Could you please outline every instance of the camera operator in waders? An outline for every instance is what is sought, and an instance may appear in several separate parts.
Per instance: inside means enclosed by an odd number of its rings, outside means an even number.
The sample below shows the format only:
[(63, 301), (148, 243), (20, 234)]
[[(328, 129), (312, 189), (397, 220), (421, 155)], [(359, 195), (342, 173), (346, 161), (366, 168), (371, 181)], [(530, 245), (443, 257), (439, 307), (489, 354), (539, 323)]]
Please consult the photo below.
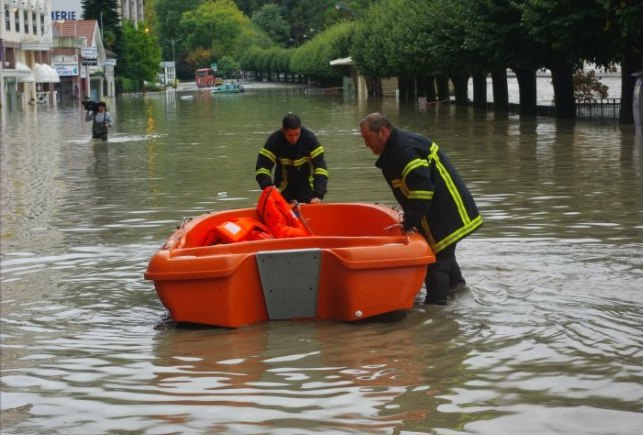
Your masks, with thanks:
[(108, 134), (108, 127), (110, 127), (113, 121), (111, 115), (106, 110), (106, 103), (102, 101), (92, 105), (88, 104), (85, 104), (87, 111), (85, 119), (87, 122), (92, 121), (92, 139), (98, 139), (107, 140)]

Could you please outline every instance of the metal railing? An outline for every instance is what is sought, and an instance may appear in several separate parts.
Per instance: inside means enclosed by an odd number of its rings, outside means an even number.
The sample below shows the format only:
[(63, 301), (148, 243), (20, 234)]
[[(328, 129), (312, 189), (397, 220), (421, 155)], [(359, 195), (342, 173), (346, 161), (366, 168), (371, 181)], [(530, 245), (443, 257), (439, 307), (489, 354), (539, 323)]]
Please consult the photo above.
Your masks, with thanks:
[(587, 118), (610, 119), (618, 119), (621, 106), (621, 98), (607, 98), (605, 99), (600, 99), (580, 100), (576, 101), (576, 114), (578, 118)]

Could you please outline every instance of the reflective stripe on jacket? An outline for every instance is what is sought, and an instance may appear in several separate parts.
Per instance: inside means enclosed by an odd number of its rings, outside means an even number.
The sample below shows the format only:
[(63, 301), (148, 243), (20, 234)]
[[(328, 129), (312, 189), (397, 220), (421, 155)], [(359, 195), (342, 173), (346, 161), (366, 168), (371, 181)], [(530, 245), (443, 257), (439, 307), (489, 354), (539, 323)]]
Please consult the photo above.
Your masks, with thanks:
[(384, 151), (376, 162), (376, 166), (381, 169), (398, 202), (404, 210), (404, 229), (417, 228), (426, 237), (434, 251), (438, 252), (473, 232), (482, 225), (482, 220), (473, 197), (454, 167), (438, 146), (429, 139), (415, 133), (393, 128)]
[[(258, 154), (256, 166), (256, 179), (261, 189), (274, 184), (279, 190), (287, 201), (295, 200), (306, 204), (314, 197), (323, 199), (327, 189), (328, 173), (324, 157), (324, 150), (315, 136), (310, 130), (302, 127), (300, 139), (294, 145), (287, 142), (281, 130), (274, 132), (267, 140), (264, 146)], [(274, 168), (274, 182), (271, 176)]]

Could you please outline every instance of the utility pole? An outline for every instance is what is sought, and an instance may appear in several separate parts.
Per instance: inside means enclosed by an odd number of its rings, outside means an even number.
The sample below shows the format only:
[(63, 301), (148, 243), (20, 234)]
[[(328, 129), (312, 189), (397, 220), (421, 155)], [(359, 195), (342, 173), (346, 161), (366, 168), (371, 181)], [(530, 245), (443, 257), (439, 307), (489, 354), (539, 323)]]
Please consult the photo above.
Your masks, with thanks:
[(181, 39), (170, 38), (170, 42), (172, 46), (172, 59), (174, 71), (173, 72), (173, 86), (176, 87), (176, 78), (177, 68), (175, 58), (175, 44), (181, 41)]

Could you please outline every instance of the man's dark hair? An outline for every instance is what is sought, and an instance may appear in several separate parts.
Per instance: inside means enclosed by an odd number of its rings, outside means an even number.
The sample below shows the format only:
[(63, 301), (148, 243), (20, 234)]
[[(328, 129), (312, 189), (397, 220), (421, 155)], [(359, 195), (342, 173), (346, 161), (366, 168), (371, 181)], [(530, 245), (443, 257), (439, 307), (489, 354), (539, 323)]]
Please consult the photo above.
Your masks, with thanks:
[(282, 127), (285, 129), (296, 129), (301, 128), (301, 121), (299, 117), (291, 113), (290, 113), (284, 117), (282, 121)]

